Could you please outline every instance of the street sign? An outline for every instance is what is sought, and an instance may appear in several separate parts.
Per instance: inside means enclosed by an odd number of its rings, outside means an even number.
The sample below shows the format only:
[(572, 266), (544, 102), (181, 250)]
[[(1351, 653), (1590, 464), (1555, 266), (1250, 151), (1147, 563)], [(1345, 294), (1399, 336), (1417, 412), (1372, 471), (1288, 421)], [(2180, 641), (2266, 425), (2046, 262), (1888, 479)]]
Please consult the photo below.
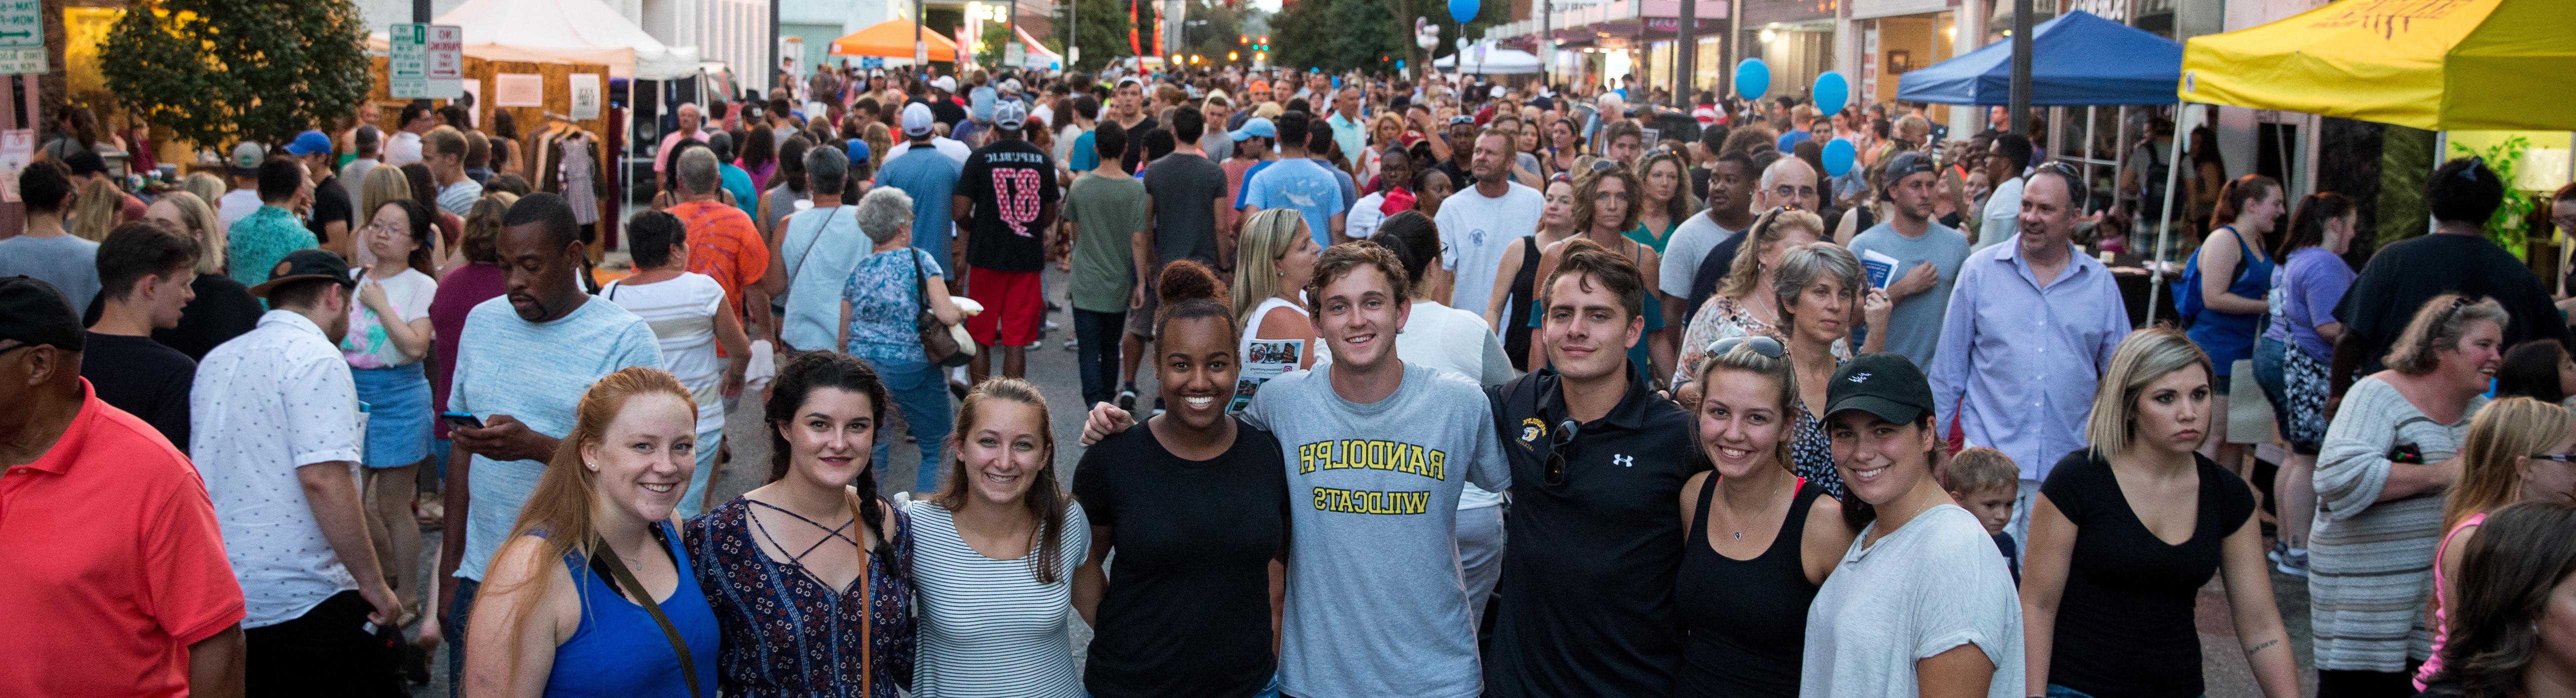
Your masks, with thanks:
[(1025, 57), (1025, 45), (1017, 41), (1013, 41), (1005, 43), (1005, 50), (1004, 65), (1009, 66), (1021, 66)]
[(42, 0), (0, 0), (0, 75), (44, 74), (50, 71), (43, 36)]
[(919, 66), (927, 63), (928, 53), (926, 42), (917, 40), (914, 46), (914, 55), (913, 57), (914, 65)]
[[(392, 97), (413, 99), (454, 99), (462, 93), (462, 32), (459, 26), (410, 23), (392, 24), (388, 33), (388, 87)], [(21, 0), (0, 0), (1, 4)]]

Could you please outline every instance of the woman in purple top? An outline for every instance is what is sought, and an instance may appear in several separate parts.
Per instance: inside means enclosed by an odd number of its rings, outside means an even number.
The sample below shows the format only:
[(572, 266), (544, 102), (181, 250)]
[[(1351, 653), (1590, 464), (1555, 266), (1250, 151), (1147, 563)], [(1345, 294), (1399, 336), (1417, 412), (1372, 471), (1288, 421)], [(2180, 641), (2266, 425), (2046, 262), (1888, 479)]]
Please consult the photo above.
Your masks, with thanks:
[(915, 649), (911, 572), (911, 526), (906, 515), (879, 497), (869, 460), (889, 398), (878, 376), (857, 358), (830, 352), (800, 353), (780, 372), (765, 406), (772, 458), (769, 482), (686, 523), (685, 531), (698, 580), (714, 610), (722, 637), (716, 668), (717, 682), (726, 695), (748, 697), (892, 698), (911, 687)]
[(2274, 257), (2282, 263), (2275, 268), (2269, 299), (2271, 322), (2254, 349), (2256, 377), (2274, 408), (2276, 420), (2292, 452), (2280, 469), (2275, 483), (2281, 515), (2279, 534), (2270, 556), (2281, 573), (2306, 577), (2306, 543), (2315, 504), (2312, 472), (2326, 428), (2325, 413), (2332, 348), (2344, 328), (2332, 313), (2357, 276), (2341, 256), (2354, 238), (2357, 212), (2350, 199), (2331, 192), (2306, 195), (2300, 202)]

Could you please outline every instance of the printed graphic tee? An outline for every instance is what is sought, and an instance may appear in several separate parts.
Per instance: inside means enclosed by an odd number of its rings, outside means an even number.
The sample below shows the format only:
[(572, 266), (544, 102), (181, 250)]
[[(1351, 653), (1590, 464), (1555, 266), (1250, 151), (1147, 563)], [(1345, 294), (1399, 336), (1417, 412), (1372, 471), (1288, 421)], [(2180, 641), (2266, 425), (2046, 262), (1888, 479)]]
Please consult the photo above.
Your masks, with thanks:
[(1044, 265), (1043, 231), (1036, 223), (1044, 205), (1056, 202), (1061, 196), (1052, 159), (1041, 149), (1024, 140), (1000, 140), (973, 152), (959, 177), (955, 192), (973, 199), (974, 212), (968, 226), (967, 265), (1000, 271), (1037, 271)]

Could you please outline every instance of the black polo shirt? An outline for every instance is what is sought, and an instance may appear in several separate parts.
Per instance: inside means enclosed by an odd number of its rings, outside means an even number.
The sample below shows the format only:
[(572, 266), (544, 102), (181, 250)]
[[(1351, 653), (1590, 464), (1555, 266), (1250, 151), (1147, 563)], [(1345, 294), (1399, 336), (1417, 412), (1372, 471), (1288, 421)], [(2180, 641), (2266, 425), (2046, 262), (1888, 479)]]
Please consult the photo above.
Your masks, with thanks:
[(1494, 638), (1484, 662), (1487, 697), (1668, 696), (1684, 639), (1674, 609), (1674, 583), (1686, 540), (1677, 502), (1686, 479), (1709, 466), (1696, 448), (1693, 418), (1684, 408), (1651, 392), (1632, 375), (1623, 399), (1603, 418), (1578, 425), (1574, 439), (1559, 450), (1565, 461), (1562, 484), (1548, 485), (1544, 463), (1566, 414), (1558, 373), (1543, 369), (1487, 391), (1513, 475)]

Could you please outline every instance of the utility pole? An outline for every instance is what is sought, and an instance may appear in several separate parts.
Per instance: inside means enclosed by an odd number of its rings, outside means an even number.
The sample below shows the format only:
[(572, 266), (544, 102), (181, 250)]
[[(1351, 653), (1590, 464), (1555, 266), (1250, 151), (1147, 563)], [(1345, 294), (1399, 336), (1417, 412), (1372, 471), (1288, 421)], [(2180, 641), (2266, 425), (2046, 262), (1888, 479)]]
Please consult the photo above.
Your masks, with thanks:
[(1696, 0), (1679, 0), (1675, 45), (1676, 59), (1676, 79), (1672, 96), (1673, 106), (1686, 113), (1690, 111), (1696, 48)]
[(2031, 132), (2029, 123), (2032, 59), (2032, 16), (2034, 3), (2030, 0), (2013, 0), (2014, 8), (2009, 106), (2010, 114), (2009, 127), (2012, 133), (2028, 136)]
[[(411, 22), (421, 24), (428, 24), (433, 21), (432, 10), (432, 0), (411, 0)], [(428, 108), (431, 100), (423, 99), (414, 99), (411, 104), (424, 108)]]

